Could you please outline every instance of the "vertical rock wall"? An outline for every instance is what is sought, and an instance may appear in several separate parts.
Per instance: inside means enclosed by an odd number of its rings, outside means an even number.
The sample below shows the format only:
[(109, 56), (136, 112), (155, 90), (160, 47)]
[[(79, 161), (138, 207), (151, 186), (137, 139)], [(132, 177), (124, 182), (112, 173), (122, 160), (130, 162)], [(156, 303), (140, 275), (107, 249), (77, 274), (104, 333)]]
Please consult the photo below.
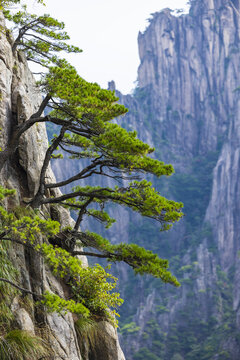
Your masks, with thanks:
[[(156, 356), (165, 359), (197, 359), (207, 356), (207, 346), (212, 349), (206, 358), (223, 359), (238, 359), (240, 355), (240, 345), (238, 341), (240, 296), (239, 292), (240, 240), (239, 184), (240, 166), (239, 158), (240, 144), (239, 134), (240, 128), (240, 14), (239, 1), (211, 0), (196, 1), (192, 2), (190, 14), (174, 17), (169, 9), (154, 14), (149, 26), (144, 33), (140, 33), (138, 38), (140, 62), (138, 73), (138, 86), (133, 96), (123, 96), (119, 93), (120, 99), (130, 110), (123, 123), (130, 129), (129, 125), (138, 130), (140, 138), (154, 145), (158, 157), (174, 165), (179, 182), (172, 191), (171, 182), (162, 189), (169, 195), (187, 203), (190, 190), (198, 180), (194, 174), (201, 174), (203, 163), (210, 164), (210, 157), (214, 156), (214, 162), (206, 175), (206, 194), (208, 190), (207, 180), (209, 175), (211, 179), (208, 200), (200, 199), (196, 189), (191, 199), (191, 209), (201, 207), (201, 201), (205, 200), (202, 219), (197, 226), (199, 230), (189, 231), (190, 213), (186, 212), (185, 220), (177, 227), (177, 231), (167, 234), (172, 251), (165, 251), (160, 236), (158, 252), (171, 258), (175, 273), (182, 281), (182, 288), (175, 292), (170, 289), (155, 291), (156, 283), (152, 283), (152, 290), (148, 290), (152, 302), (137, 300), (138, 310), (132, 317), (134, 323), (142, 329), (134, 334), (123, 332), (123, 340), (124, 348), (129, 359), (152, 359)], [(151, 325), (155, 330), (155, 335), (150, 329), (150, 323), (155, 317), (157, 325)], [(178, 271), (182, 265), (189, 265), (191, 270)], [(209, 329), (201, 336), (203, 326)], [(176, 256), (182, 260), (175, 266)], [(187, 175), (189, 179), (187, 185), (183, 177)], [(199, 185), (204, 189), (204, 179)], [(146, 282), (142, 287), (149, 288)], [(197, 349), (199, 345), (204, 353)], [(213, 318), (217, 325), (212, 325)], [(152, 351), (147, 352), (144, 347)]]

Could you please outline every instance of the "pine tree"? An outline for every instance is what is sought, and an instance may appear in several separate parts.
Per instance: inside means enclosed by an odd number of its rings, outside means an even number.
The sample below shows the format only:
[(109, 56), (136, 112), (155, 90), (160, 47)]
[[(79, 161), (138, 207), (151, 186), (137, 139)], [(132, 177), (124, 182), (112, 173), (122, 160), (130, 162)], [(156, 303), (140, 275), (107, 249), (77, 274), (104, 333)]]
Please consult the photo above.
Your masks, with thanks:
[[(74, 295), (71, 302), (61, 299), (55, 294), (45, 294), (43, 302), (53, 310), (67, 310), (88, 316), (89, 312), (107, 314), (107, 307), (114, 307), (120, 304), (119, 294), (109, 296), (115, 285), (115, 279), (99, 266), (88, 270), (82, 268), (76, 255), (85, 255), (105, 258), (113, 262), (122, 261), (130, 265), (137, 274), (151, 274), (164, 282), (179, 286), (178, 280), (168, 271), (168, 261), (160, 258), (155, 254), (134, 244), (113, 244), (96, 233), (80, 231), (80, 226), (85, 216), (90, 216), (100, 221), (108, 228), (114, 221), (106, 210), (106, 204), (115, 203), (127, 207), (143, 216), (155, 219), (160, 225), (160, 230), (167, 230), (182, 217), (182, 204), (165, 198), (143, 178), (148, 174), (158, 177), (171, 175), (174, 171), (173, 167), (151, 157), (154, 149), (138, 139), (135, 131), (129, 132), (111, 121), (125, 114), (127, 110), (124, 106), (117, 103), (118, 99), (113, 91), (102, 89), (95, 83), (90, 83), (83, 79), (67, 61), (56, 56), (59, 51), (76, 52), (80, 50), (65, 43), (69, 36), (63, 30), (64, 24), (46, 15), (38, 17), (28, 13), (25, 6), (22, 11), (13, 12), (4, 9), (5, 16), (19, 28), (13, 47), (13, 52), (23, 49), (28, 59), (47, 67), (48, 71), (42, 77), (39, 86), (44, 96), (42, 103), (37, 112), (24, 122), (14, 127), (10, 141), (0, 154), (0, 171), (15, 151), (22, 134), (37, 122), (49, 122), (57, 125), (58, 133), (52, 140), (46, 152), (41, 172), (38, 191), (29, 204), (35, 210), (46, 204), (63, 206), (78, 212), (75, 228), (59, 231), (58, 224), (46, 223), (35, 216), (21, 219), (16, 225), (13, 217), (1, 210), (2, 221), (1, 240), (16, 241), (32, 248), (45, 258), (57, 276), (70, 278), (68, 283)], [(85, 161), (80, 172), (67, 179), (54, 183), (47, 182), (46, 173), (52, 157), (61, 157), (62, 155)], [(109, 177), (127, 185), (113, 187), (81, 186), (80, 181), (92, 176)], [(76, 181), (80, 183), (69, 192), (56, 197), (48, 197), (49, 190), (71, 184)], [(46, 240), (42, 245), (37, 244), (38, 233), (43, 233)], [(88, 283), (95, 289), (95, 296), (89, 289), (85, 291)], [(43, 113), (47, 106), (52, 110), (46, 117)], [(77, 250), (79, 246), (92, 249), (92, 251)], [(2, 189), (2, 195), (8, 197), (9, 193)], [(83, 286), (83, 278), (86, 282)], [(95, 301), (98, 296), (99, 302)]]
[[(64, 50), (67, 54), (72, 52), (77, 53), (82, 52), (78, 47), (67, 44), (66, 41), (69, 40), (69, 36), (66, 31), (64, 31), (65, 24), (57, 20), (47, 14), (40, 16), (34, 14), (30, 14), (27, 10), (27, 6), (23, 4), (21, 10), (13, 12), (9, 9), (3, 8), (3, 13), (6, 19), (14, 23), (14, 27), (13, 30), (17, 30), (17, 35), (12, 46), (13, 53), (17, 48), (24, 51), (28, 61), (32, 61), (46, 67), (53, 62), (54, 63), (58, 63), (58, 57), (55, 55)], [(19, 3), (19, 1), (13, 1), (13, 3)], [(37, 2), (42, 2), (41, 0)]]

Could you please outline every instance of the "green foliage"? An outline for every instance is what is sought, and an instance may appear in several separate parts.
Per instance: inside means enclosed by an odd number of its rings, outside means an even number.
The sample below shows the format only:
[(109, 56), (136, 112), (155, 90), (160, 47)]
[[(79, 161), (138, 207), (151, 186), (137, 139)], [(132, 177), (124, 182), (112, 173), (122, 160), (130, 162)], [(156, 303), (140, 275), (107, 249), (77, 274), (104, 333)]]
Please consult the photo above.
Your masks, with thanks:
[(52, 311), (70, 311), (86, 317), (91, 313), (97, 315), (102, 315), (116, 323), (114, 319), (114, 315), (118, 315), (113, 309), (122, 304), (123, 300), (120, 298), (118, 293), (112, 292), (116, 286), (117, 279), (115, 277), (108, 273), (98, 264), (92, 267), (83, 267), (80, 260), (70, 255), (66, 250), (59, 248), (55, 248), (49, 244), (44, 243), (37, 246), (37, 250), (42, 252), (46, 261), (47, 261), (55, 275), (61, 278), (70, 277), (68, 283), (72, 291), (72, 300), (68, 301), (61, 299), (56, 295), (52, 295), (48, 293), (45, 293), (43, 303)]
[(135, 353), (133, 357), (134, 360), (144, 360), (148, 359), (155, 360), (161, 360), (161, 358), (153, 353), (147, 348), (145, 347), (143, 347), (139, 349), (138, 352)]
[[(13, 28), (19, 30), (13, 46), (13, 51), (17, 48), (24, 50), (28, 59), (44, 66), (47, 66), (52, 63), (57, 63), (59, 59), (55, 54), (63, 51), (68, 53), (72, 52), (77, 53), (81, 52), (80, 48), (69, 45), (64, 41), (69, 40), (69, 36), (64, 30), (64, 23), (57, 20), (46, 14), (40, 16), (28, 13), (26, 5), (22, 5), (22, 10), (8, 9), (9, 1), (6, 7), (4, 3), (3, 13), (6, 19), (14, 23), (15, 27)], [(14, 1), (10, 3), (18, 3), (21, 1)], [(41, 0), (37, 2), (43, 3)]]
[[(70, 300), (66, 300), (53, 293), (46, 292), (41, 301), (47, 308), (51, 312), (56, 311), (60, 313), (69, 311), (87, 317), (91, 314), (96, 315), (100, 315), (110, 320), (117, 326), (117, 322), (114, 316), (118, 315), (114, 309), (119, 306), (123, 301), (119, 296), (119, 294), (113, 291), (116, 286), (117, 279), (106, 271), (98, 264), (92, 267), (83, 267), (81, 262), (78, 258), (74, 257), (66, 250), (54, 246), (45, 242), (39, 242), (40, 237), (50, 238), (59, 232), (59, 223), (50, 219), (44, 220), (34, 214), (33, 210), (23, 210), (17, 209), (18, 220), (14, 213), (9, 213), (0, 205), (1, 237), (5, 244), (9, 241), (14, 241), (31, 246), (33, 250), (38, 251), (39, 253), (50, 266), (54, 275), (60, 278), (65, 279), (70, 287), (72, 295)], [(7, 258), (5, 253), (0, 253), (3, 257), (4, 265), (0, 273), (1, 277), (10, 280), (15, 280), (10, 276), (12, 273), (12, 264)], [(0, 198), (13, 195), (14, 191), (6, 190), (0, 187)], [(12, 286), (4, 283), (0, 283), (4, 290), (12, 291)], [(31, 217), (24, 214), (31, 212)]]
[[(13, 298), (16, 294), (16, 290), (9, 284), (5, 282), (0, 282), (0, 329), (9, 327), (12, 320), (12, 313), (10, 309), (10, 305)], [(8, 242), (0, 241), (0, 278), (4, 278), (11, 281), (15, 281), (17, 279), (18, 273), (16, 269), (13, 265), (11, 260), (9, 257), (10, 245)], [(7, 196), (14, 195), (14, 191), (5, 189), (0, 186), (0, 202)], [(0, 230), (2, 233), (2, 223), (0, 218)], [(0, 204), (0, 213), (3, 208)]]
[(14, 195), (15, 194), (15, 190), (6, 189), (1, 186), (0, 187), (0, 201), (4, 199), (5, 197)]
[(108, 213), (106, 211), (93, 209), (89, 209), (87, 212), (88, 215), (93, 217), (98, 220), (105, 225), (106, 230), (107, 229), (111, 227), (113, 223), (115, 223), (116, 220), (110, 217)]
[(83, 360), (85, 360), (89, 359), (89, 349), (96, 349), (96, 348), (100, 343), (101, 345), (101, 341), (105, 341), (103, 334), (102, 329), (97, 321), (91, 318), (87, 318), (81, 317), (75, 322), (75, 327), (77, 335), (78, 336), (80, 349)]
[[(8, 252), (9, 248), (10, 247), (8, 243), (1, 242), (0, 245), (0, 277), (5, 278), (9, 280), (15, 280), (18, 273), (14, 267), (10, 259), (9, 258)], [(9, 295), (9, 296), (15, 293), (14, 289), (8, 284), (0, 284), (1, 294), (2, 295), (4, 296)]]
[(84, 305), (80, 303), (76, 303), (73, 299), (69, 300), (66, 300), (62, 298), (55, 294), (49, 293), (51, 292), (45, 292), (44, 294), (44, 298), (41, 302), (46, 306), (48, 311), (51, 312), (56, 312), (64, 314), (65, 313), (69, 312), (82, 315), (83, 316), (88, 317), (89, 315), (89, 311)]
[(6, 234), (6, 238), (11, 240), (11, 237), (18, 241), (22, 241), (23, 244), (27, 242), (31, 244), (36, 243), (38, 239), (41, 235), (52, 236), (57, 234), (59, 230), (60, 225), (56, 222), (49, 219), (47, 221), (42, 219), (38, 216), (31, 217), (29, 216), (24, 216), (20, 219), (16, 220), (14, 214), (8, 212), (0, 205), (0, 222), (1, 220), (3, 234)]
[[(4, 8), (5, 9), (6, 9), (10, 7), (20, 3), (20, 0), (1, 0), (0, 5), (0, 9)], [(37, 0), (37, 2), (44, 5), (44, 0)]]
[[(79, 228), (84, 216), (91, 216), (109, 228), (115, 220), (111, 218), (104, 206), (110, 202), (127, 207), (141, 215), (158, 221), (162, 230), (167, 230), (183, 216), (182, 204), (165, 198), (150, 183), (142, 178), (147, 174), (154, 175), (158, 178), (171, 175), (174, 171), (173, 167), (151, 157), (154, 149), (138, 139), (136, 131), (127, 131), (117, 124), (109, 123), (115, 118), (125, 114), (127, 110), (124, 106), (117, 103), (118, 99), (113, 91), (102, 89), (98, 84), (85, 81), (67, 61), (58, 57), (59, 52), (80, 52), (79, 48), (66, 44), (69, 37), (64, 30), (64, 24), (48, 15), (39, 16), (27, 13), (27, 6), (22, 6), (21, 10), (11, 10), (4, 8), (4, 16), (12, 22), (18, 33), (13, 46), (13, 53), (17, 48), (24, 50), (27, 59), (47, 67), (49, 71), (41, 77), (39, 85), (45, 96), (37, 112), (13, 130), (14, 144), (10, 141), (7, 148), (0, 153), (0, 169), (9, 155), (17, 149), (21, 135), (36, 122), (50, 122), (51, 131), (57, 125), (57, 135), (53, 137), (46, 153), (39, 180), (39, 189), (30, 204), (35, 209), (44, 204), (59, 204), (77, 211), (78, 216), (74, 229), (62, 230), (59, 234), (59, 224), (49, 219), (45, 221), (34, 213), (10, 213), (0, 206), (0, 217), (2, 224), (2, 236), (5, 241), (14, 241), (39, 252), (48, 264), (55, 276), (65, 281), (69, 287), (70, 299), (63, 299), (56, 294), (47, 292), (41, 300), (51, 311), (65, 312), (70, 311), (80, 315), (83, 319), (99, 315), (114, 322), (115, 310), (122, 302), (118, 294), (113, 291), (116, 286), (116, 278), (108, 273), (99, 264), (85, 269), (75, 255), (84, 255), (84, 251), (76, 251), (76, 245), (79, 240), (82, 246), (98, 249), (97, 253), (89, 254), (115, 261), (124, 261), (133, 268), (136, 274), (150, 274), (164, 282), (179, 286), (179, 282), (168, 270), (168, 261), (160, 258), (155, 254), (134, 244), (124, 244), (114, 245), (93, 233), (81, 233)], [(51, 159), (61, 157), (66, 154), (72, 159), (85, 159), (86, 166), (73, 176), (58, 183), (46, 183), (46, 171)], [(93, 175), (107, 176), (126, 185), (111, 188), (94, 186), (76, 186), (72, 192), (54, 197), (46, 196), (51, 193), (51, 189), (71, 184), (76, 181), (86, 179)], [(46, 116), (42, 116), (43, 111), (48, 107), (52, 111)]]
[(54, 159), (63, 159), (63, 155), (60, 153), (58, 154), (52, 154), (51, 158)]
[(79, 76), (74, 68), (65, 62), (61, 67), (51, 67), (49, 73), (43, 81), (45, 91), (62, 100), (51, 114), (52, 117), (57, 117), (66, 119), (66, 114), (76, 120), (75, 127), (80, 125), (79, 131), (83, 133), (80, 135), (73, 131), (73, 134), (65, 134), (63, 145), (65, 150), (74, 146), (78, 148), (74, 150), (74, 155), (69, 151), (72, 158), (77, 158), (88, 157), (97, 158), (104, 156), (104, 161), (100, 162), (105, 166), (112, 167), (128, 173), (140, 171), (151, 173), (159, 177), (163, 175), (170, 175), (174, 172), (172, 165), (166, 165), (162, 162), (148, 157), (154, 150), (148, 145), (137, 139), (136, 132), (128, 132), (117, 124), (105, 123), (116, 117), (124, 114), (127, 110), (121, 105), (115, 103), (117, 99), (113, 92), (101, 89), (97, 84), (92, 84), (88, 83)]
[(65, 119), (71, 118), (76, 121), (76, 125), (81, 125), (83, 137), (87, 138), (83, 125), (89, 126), (93, 135), (95, 130), (97, 135), (101, 132), (105, 122), (111, 120), (115, 117), (126, 113), (127, 109), (122, 105), (115, 103), (118, 99), (114, 94), (114, 92), (103, 89), (97, 84), (88, 82), (78, 75), (76, 69), (64, 60), (60, 60), (57, 66), (49, 67), (49, 71), (43, 79), (42, 84), (43, 89), (52, 96), (60, 100), (57, 108), (50, 114), (54, 117)]
[(193, 160), (192, 166), (192, 170), (190, 174), (177, 174), (171, 179), (170, 184), (170, 190), (173, 194), (176, 200), (184, 199), (184, 209), (186, 216), (186, 220), (190, 227), (194, 228), (202, 223), (206, 208), (209, 202), (211, 192), (212, 180), (212, 172), (217, 160), (218, 156), (218, 152), (210, 152), (203, 157), (198, 157)]
[(155, 277), (159, 278), (164, 282), (173, 284), (176, 286), (180, 286), (179, 282), (176, 279), (168, 270), (168, 261), (164, 259), (161, 259), (155, 254), (150, 251), (135, 244), (130, 244), (122, 243), (113, 245), (106, 239), (100, 236), (99, 234), (87, 232), (84, 236), (84, 246), (96, 248), (96, 249), (105, 253), (108, 260), (113, 262), (120, 261), (124, 261), (134, 269), (135, 274), (149, 274)]
[(17, 4), (21, 1), (19, 0), (1, 0), (0, 5), (0, 10), (4, 9), (2, 8), (6, 9), (10, 6), (16, 4)]
[(35, 336), (25, 331), (19, 330), (13, 330), (4, 335), (0, 336), (0, 356), (1, 360), (26, 360), (30, 358), (34, 360), (38, 360), (41, 357), (45, 357), (49, 353), (49, 349), (47, 349), (46, 345), (41, 338)]
[(140, 328), (138, 325), (137, 327), (135, 322), (131, 322), (131, 323), (126, 324), (120, 328), (120, 333), (123, 334), (125, 333), (130, 334), (134, 333), (139, 332)]
[[(96, 202), (100, 204), (103, 204), (111, 200), (114, 203), (126, 206), (146, 217), (153, 218), (162, 224), (162, 230), (167, 230), (171, 227), (171, 223), (178, 221), (184, 214), (180, 211), (184, 204), (178, 203), (172, 200), (169, 200), (162, 196), (153, 188), (151, 183), (145, 180), (130, 182), (128, 187), (119, 187), (117, 186), (113, 189), (109, 188), (93, 187), (89, 186), (83, 187), (78, 186), (73, 189), (73, 193), (71, 196), (71, 204), (76, 205), (81, 205), (83, 201), (90, 197)], [(79, 196), (79, 200), (75, 199)]]

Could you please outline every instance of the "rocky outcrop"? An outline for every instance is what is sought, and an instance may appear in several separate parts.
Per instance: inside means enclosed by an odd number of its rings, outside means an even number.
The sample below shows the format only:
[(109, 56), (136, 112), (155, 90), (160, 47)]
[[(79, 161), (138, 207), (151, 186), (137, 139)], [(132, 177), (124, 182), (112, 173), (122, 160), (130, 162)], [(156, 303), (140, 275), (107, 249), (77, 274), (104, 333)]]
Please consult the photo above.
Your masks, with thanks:
[[(81, 344), (75, 330), (74, 319), (71, 314), (64, 315), (48, 314), (34, 310), (31, 300), (25, 302), (19, 297), (15, 297), (11, 307), (17, 328), (36, 334), (40, 333), (48, 344), (50, 350), (49, 359), (83, 360), (88, 360), (92, 351), (91, 359), (100, 359), (102, 352), (107, 360), (124, 360), (124, 356), (120, 347), (115, 329), (108, 323), (101, 324), (104, 343), (99, 342), (96, 348), (89, 346), (89, 351), (83, 355), (80, 350)], [(4, 20), (0, 11), (0, 24), (1, 28), (0, 43), (0, 125), (1, 129), (0, 136), (1, 148), (3, 148), (10, 137), (13, 126), (28, 119), (38, 108), (42, 100), (41, 94), (36, 86), (34, 77), (29, 69), (24, 55), (20, 52), (13, 56), (11, 47), (12, 39), (8, 32), (4, 33)], [(16, 190), (16, 198), (7, 204), (11, 208), (22, 203), (23, 198), (30, 198), (36, 193), (39, 183), (39, 177), (45, 154), (48, 145), (48, 141), (45, 124), (37, 123), (22, 136), (17, 150), (14, 155), (6, 164), (1, 174), (1, 185)], [(41, 293), (46, 290), (55, 292), (64, 297), (64, 290), (60, 283), (43, 264), (39, 257), (17, 245), (12, 250), (10, 256), (15, 267), (19, 269), (21, 286), (36, 293)], [(72, 224), (73, 220), (65, 209), (58, 208), (57, 219), (63, 227)], [(49, 181), (54, 181), (54, 174), (49, 167), (47, 174)], [(52, 195), (60, 194), (58, 188)], [(87, 264), (86, 258), (82, 258), (83, 263)]]

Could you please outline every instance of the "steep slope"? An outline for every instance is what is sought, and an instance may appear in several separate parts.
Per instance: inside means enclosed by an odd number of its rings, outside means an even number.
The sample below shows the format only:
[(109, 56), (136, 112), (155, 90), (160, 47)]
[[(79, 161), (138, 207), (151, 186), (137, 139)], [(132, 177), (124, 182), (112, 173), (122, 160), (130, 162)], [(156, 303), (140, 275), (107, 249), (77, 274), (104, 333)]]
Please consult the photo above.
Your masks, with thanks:
[[(10, 308), (13, 315), (11, 319), (13, 329), (20, 329), (41, 336), (44, 340), (49, 350), (46, 359), (63, 359), (70, 360), (93, 359), (124, 360), (124, 356), (120, 348), (116, 332), (112, 325), (104, 321), (99, 321), (97, 334), (92, 335), (91, 341), (83, 333), (77, 336), (74, 323), (76, 319), (70, 314), (60, 316), (56, 313), (49, 314), (40, 309), (33, 306), (32, 296), (20, 293), (10, 300), (5, 296), (3, 304), (3, 286), (1, 281), (0, 297), (0, 333), (1, 341), (6, 329), (5, 319)], [(11, 136), (13, 126), (28, 119), (38, 108), (42, 101), (41, 94), (36, 86), (34, 77), (30, 71), (24, 53), (18, 52), (13, 57), (11, 35), (4, 31), (4, 20), (0, 10), (0, 26), (1, 30), (0, 39), (0, 141), (2, 149)], [(26, 132), (21, 138), (19, 146), (13, 157), (8, 161), (1, 174), (1, 186), (16, 190), (16, 197), (6, 203), (6, 207), (11, 210), (23, 203), (23, 199), (30, 198), (36, 193), (41, 169), (48, 143), (46, 129), (43, 123), (38, 123)], [(8, 256), (11, 261), (12, 267), (17, 269), (19, 273), (19, 286), (40, 295), (45, 290), (53, 290), (64, 298), (65, 290), (61, 282), (54, 277), (39, 256), (17, 244), (10, 247)], [(59, 208), (55, 215), (55, 220), (59, 221), (62, 227), (72, 224), (73, 220), (65, 209)], [(54, 180), (53, 170), (48, 169), (47, 178)], [(50, 213), (48, 206), (39, 215)], [(3, 250), (2, 243), (0, 246), (0, 256), (2, 262)], [(4, 271), (5, 264), (1, 262), (1, 276)], [(53, 196), (59, 194), (59, 190), (52, 192)], [(87, 263), (86, 259), (82, 258), (83, 262)]]

